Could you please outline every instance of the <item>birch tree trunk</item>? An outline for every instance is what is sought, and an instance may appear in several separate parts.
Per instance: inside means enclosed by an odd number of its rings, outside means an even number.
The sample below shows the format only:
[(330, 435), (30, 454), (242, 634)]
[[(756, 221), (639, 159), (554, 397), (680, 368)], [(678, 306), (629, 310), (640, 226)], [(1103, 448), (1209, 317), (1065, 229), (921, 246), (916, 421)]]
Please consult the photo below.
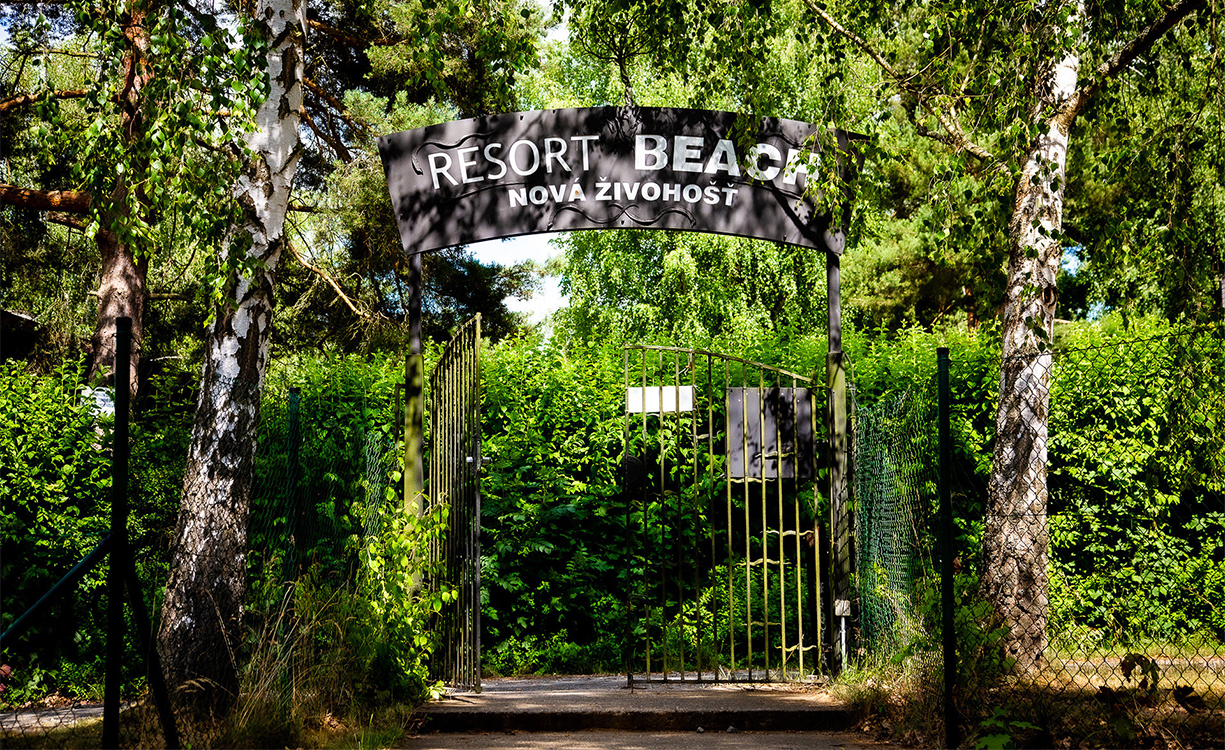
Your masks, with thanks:
[(216, 308), (209, 332), (199, 400), (192, 431), (170, 573), (159, 630), (159, 646), (171, 689), (202, 688), (203, 696), (181, 695), (197, 707), (205, 705), (223, 709), (238, 692), (238, 675), (235, 654), (241, 639), (249, 508), (260, 400), (269, 353), (275, 273), (284, 245), (283, 228), (294, 174), (300, 154), (298, 131), (302, 104), (303, 52), (305, 40), (305, 3), (300, 0), (258, 0), (255, 21), (263, 25), (268, 43), (269, 96), (257, 112), (256, 131), (246, 136), (251, 156), (233, 191), (245, 214), (243, 224), (233, 228), (233, 240), (223, 259), (229, 269), (225, 304)]
[[(1019, 47), (1028, 47), (1031, 35), (1046, 47), (1032, 87), (1021, 95), (1031, 104), (1027, 117), (1038, 132), (1014, 185), (1014, 210), (1009, 224), (1010, 256), (1002, 320), (1002, 355), (999, 398), (983, 547), (981, 591), (1006, 629), (1004, 648), (1020, 673), (1039, 669), (1046, 659), (1048, 598), (1047, 448), (1051, 359), (1049, 345), (1053, 333), (1057, 275), (1062, 259), (1061, 242), (1066, 165), (1071, 129), (1079, 112), (1109, 80), (1125, 71), (1183, 19), (1209, 6), (1207, 0), (1179, 0), (1129, 41), (1120, 45), (1092, 71), (1089, 83), (1078, 88), (1081, 60), (1075, 46), (1104, 25), (1085, 17), (1085, 0), (1066, 0), (1028, 9), (1036, 24), (1022, 23), (1016, 30)], [(972, 103), (962, 94), (915, 85), (918, 77), (899, 69), (867, 41), (841, 24), (813, 0), (804, 0), (808, 8), (829, 27), (865, 52), (904, 93), (915, 98), (940, 124), (944, 133), (931, 136), (971, 156), (994, 175), (1013, 174), (1011, 167), (969, 136), (958, 116), (956, 102)], [(1014, 54), (1011, 46), (993, 50), (998, 54)], [(1225, 305), (1225, 278), (1221, 293)]]
[(1016, 660), (1016, 670), (1025, 672), (1042, 667), (1047, 641), (1047, 554), (1049, 534), (1047, 520), (1047, 446), (1051, 357), (1048, 344), (1051, 340), (1056, 302), (1056, 279), (1063, 253), (1058, 236), (1062, 226), (1066, 162), (1071, 126), (1076, 115), (1079, 55), (1066, 50), (1050, 62), (1038, 83), (1031, 121), (1043, 127), (1016, 182), (1013, 214), (1009, 227), (1011, 248), (1002, 329), (1002, 356), (996, 432), (984, 538), (982, 591), (1008, 630), (1004, 642), (1006, 656)]

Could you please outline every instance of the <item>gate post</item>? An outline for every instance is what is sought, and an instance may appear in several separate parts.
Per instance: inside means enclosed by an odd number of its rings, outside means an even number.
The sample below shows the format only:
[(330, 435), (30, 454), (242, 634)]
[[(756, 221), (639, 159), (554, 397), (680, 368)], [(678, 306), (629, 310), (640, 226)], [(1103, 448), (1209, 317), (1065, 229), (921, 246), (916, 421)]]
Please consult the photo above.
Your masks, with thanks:
[(830, 553), (830, 601), (826, 606), (832, 617), (827, 618), (831, 628), (829, 641), (834, 655), (832, 667), (836, 673), (846, 666), (851, 612), (851, 577), (853, 558), (850, 507), (848, 488), (849, 463), (848, 454), (847, 386), (844, 354), (841, 348), (840, 257), (833, 253), (827, 253), (828, 352), (827, 357), (827, 385), (828, 389), (827, 416), (829, 447)]
[(421, 494), (424, 486), (423, 455), (424, 420), (423, 386), (424, 382), (424, 369), (421, 340), (421, 253), (415, 253), (409, 256), (409, 281), (410, 293), (408, 314), (409, 328), (409, 352), (406, 363), (405, 402), (404, 417), (405, 451), (403, 478), (403, 497), (405, 508), (419, 515), (424, 511)]
[(123, 596), (124, 579), (121, 564), (126, 550), (128, 512), (127, 501), (129, 461), (130, 363), (132, 320), (128, 316), (115, 319), (115, 357), (113, 367), (114, 388), (114, 421), (112, 445), (112, 470), (110, 534), (111, 552), (107, 577), (108, 600), (102, 745), (108, 748), (119, 746), (118, 726), (124, 639)]

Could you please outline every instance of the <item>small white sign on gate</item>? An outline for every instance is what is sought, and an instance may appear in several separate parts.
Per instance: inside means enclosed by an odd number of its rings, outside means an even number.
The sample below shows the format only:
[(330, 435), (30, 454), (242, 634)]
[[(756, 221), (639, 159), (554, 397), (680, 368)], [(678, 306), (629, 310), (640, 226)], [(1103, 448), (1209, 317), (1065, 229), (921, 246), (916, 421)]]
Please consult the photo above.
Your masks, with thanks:
[(694, 397), (694, 386), (630, 387), (627, 391), (627, 413), (669, 413), (693, 411)]

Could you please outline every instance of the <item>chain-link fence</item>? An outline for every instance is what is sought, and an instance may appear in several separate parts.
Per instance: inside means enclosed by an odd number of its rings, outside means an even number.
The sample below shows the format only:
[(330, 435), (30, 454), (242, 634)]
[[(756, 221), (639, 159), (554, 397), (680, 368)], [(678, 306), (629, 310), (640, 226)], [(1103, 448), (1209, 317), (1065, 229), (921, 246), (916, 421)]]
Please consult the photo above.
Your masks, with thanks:
[[(892, 661), (911, 700), (906, 721), (933, 742), (985, 746), (1219, 746), (1225, 731), (1225, 374), (1225, 344), (1219, 327), (1178, 330), (1149, 339), (1096, 333), (1048, 350), (986, 366), (983, 358), (948, 356), (947, 439), (941, 447), (936, 374), (913, 392), (858, 409), (856, 463), (858, 570), (861, 645), (878, 663)], [(941, 488), (949, 495), (948, 538), (941, 538)], [(942, 658), (950, 645), (956, 659)]]
[(898, 392), (869, 407), (855, 403), (854, 418), (853, 465), (857, 562), (856, 570), (859, 593), (860, 635), (863, 647), (877, 653), (896, 653), (915, 639), (921, 629), (913, 602), (917, 583), (932, 573), (931, 548), (927, 541), (929, 522), (924, 493), (931, 495), (935, 485), (926, 460), (934, 451), (928, 411), (930, 404), (925, 393)]
[[(385, 537), (416, 538), (402, 527), (390, 534), (400, 503), (392, 477), (400, 465), (395, 440), (395, 370), (330, 368), (336, 379), (308, 372), (300, 389), (279, 378), (264, 389), (242, 381), (217, 380), (208, 394), (170, 383), (153, 383), (134, 411), (130, 441), (116, 441), (109, 392), (83, 388), (75, 370), (54, 381), (6, 373), (6, 382), (23, 388), (0, 398), (7, 443), (0, 490), (4, 507), (4, 638), (0, 687), (0, 744), (4, 747), (147, 747), (258, 744), (309, 712), (396, 684), (396, 665), (381, 665), (387, 680), (368, 685), (390, 618), (370, 588), (388, 589), (387, 557), (412, 550), (388, 550)], [(131, 471), (126, 486), (128, 554), (110, 536), (115, 444), (129, 444)], [(160, 640), (174, 722), (167, 726), (153, 698), (148, 643)], [(124, 585), (126, 602), (121, 623), (108, 621), (108, 568), (130, 556)], [(107, 641), (116, 632), (122, 643), (118, 669), (107, 670)], [(189, 455), (193, 418), (209, 430), (196, 457)], [(243, 459), (233, 445), (256, 434), (256, 453)], [(50, 591), (49, 603), (13, 628), (19, 616)], [(103, 700), (107, 675), (118, 678), (116, 701)]]

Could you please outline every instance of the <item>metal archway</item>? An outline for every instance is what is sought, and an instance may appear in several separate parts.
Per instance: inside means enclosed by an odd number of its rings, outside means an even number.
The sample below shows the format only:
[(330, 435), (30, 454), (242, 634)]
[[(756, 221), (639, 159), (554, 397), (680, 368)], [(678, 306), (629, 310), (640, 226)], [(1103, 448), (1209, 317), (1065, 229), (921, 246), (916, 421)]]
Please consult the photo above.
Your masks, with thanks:
[[(780, 118), (752, 118), (728, 112), (631, 106), (520, 112), (445, 123), (380, 137), (379, 146), (409, 268), (409, 353), (406, 364), (404, 501), (420, 508), (423, 486), (424, 376), (421, 352), (421, 253), (479, 240), (543, 232), (585, 229), (669, 229), (754, 237), (812, 248), (825, 254), (827, 262), (828, 340), (825, 417), (829, 459), (827, 489), (831, 510), (831, 616), (850, 617), (851, 540), (847, 488), (848, 465), (846, 375), (841, 345), (840, 264), (850, 212), (849, 176), (861, 165), (853, 134)], [(816, 190), (817, 183), (838, 185), (835, 195)], [(836, 650), (831, 659), (836, 670), (846, 658)]]

